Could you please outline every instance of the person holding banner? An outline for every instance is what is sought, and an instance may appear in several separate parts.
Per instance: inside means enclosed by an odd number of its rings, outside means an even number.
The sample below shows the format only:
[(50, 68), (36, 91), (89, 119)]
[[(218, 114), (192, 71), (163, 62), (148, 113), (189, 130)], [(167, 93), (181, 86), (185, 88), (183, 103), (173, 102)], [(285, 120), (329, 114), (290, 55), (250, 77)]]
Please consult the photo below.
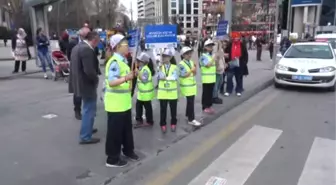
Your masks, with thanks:
[[(154, 123), (153, 118), (153, 113), (151, 101), (153, 100), (154, 96), (154, 86), (152, 78), (152, 73), (150, 68), (148, 65), (150, 61), (150, 56), (144, 52), (143, 52), (135, 59), (137, 59), (139, 71), (137, 81), (138, 93), (137, 91), (136, 112), (136, 119), (137, 123), (135, 126), (135, 128), (150, 126), (153, 126)], [(143, 122), (143, 107), (145, 108), (146, 118), (146, 123)]]
[(180, 78), (180, 88), (182, 95), (186, 97), (187, 102), (186, 109), (186, 116), (190, 125), (197, 126), (201, 126), (201, 123), (196, 120), (195, 119), (195, 110), (194, 112), (195, 97), (197, 93), (196, 76), (197, 69), (195, 64), (191, 59), (193, 51), (190, 47), (183, 47), (181, 51), (181, 55), (182, 60), (179, 64)]
[(106, 164), (107, 167), (123, 167), (127, 165), (127, 161), (120, 158), (121, 149), (123, 146), (123, 154), (129, 159), (135, 161), (139, 160), (139, 156), (134, 153), (134, 146), (132, 126), (132, 111), (131, 113), (132, 106), (131, 89), (130, 84), (135, 75), (127, 63), (125, 56), (128, 52), (128, 43), (126, 37), (119, 34), (111, 36), (110, 41), (111, 49), (113, 49), (114, 53), (107, 63), (105, 68), (106, 84), (104, 99), (105, 110), (107, 113), (107, 131), (105, 148), (107, 157)]
[(165, 49), (162, 54), (162, 64), (159, 69), (158, 79), (159, 79), (157, 95), (157, 98), (160, 102), (160, 119), (161, 131), (165, 134), (167, 130), (166, 126), (167, 108), (168, 104), (169, 104), (171, 115), (171, 131), (174, 132), (176, 131), (177, 118), (177, 109), (178, 91), (177, 87), (178, 75), (178, 70), (176, 65), (170, 63), (170, 61), (173, 56), (173, 54), (171, 50), (167, 49)]
[(200, 60), (201, 71), (202, 81), (202, 90), (203, 88), (202, 97), (202, 108), (205, 113), (211, 114), (215, 113), (212, 107), (213, 101), (213, 90), (216, 80), (216, 66), (215, 61), (212, 55), (213, 48), (215, 44), (212, 40), (209, 39), (205, 41), (204, 46), (204, 52), (201, 57)]

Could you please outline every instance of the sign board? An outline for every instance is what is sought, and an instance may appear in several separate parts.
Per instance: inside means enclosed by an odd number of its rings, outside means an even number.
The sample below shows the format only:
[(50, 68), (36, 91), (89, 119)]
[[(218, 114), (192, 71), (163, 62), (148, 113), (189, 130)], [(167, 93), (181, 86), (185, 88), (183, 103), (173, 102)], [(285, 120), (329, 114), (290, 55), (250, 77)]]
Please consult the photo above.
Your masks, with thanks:
[(308, 6), (313, 6), (320, 5), (322, 4), (322, 0), (291, 0), (291, 6), (293, 7)]
[(227, 34), (228, 36), (229, 28), (228, 21), (226, 20), (222, 20), (218, 22), (217, 30), (217, 34), (216, 35), (217, 39), (224, 39)]
[(146, 48), (150, 49), (155, 48), (172, 48), (172, 47), (176, 48), (177, 46), (177, 26), (175, 25), (149, 25), (145, 26), (145, 44)]
[(138, 43), (140, 40), (140, 31), (137, 29), (133, 29), (135, 30), (129, 30), (128, 33), (129, 37), (128, 41), (130, 50), (133, 52), (138, 44)]

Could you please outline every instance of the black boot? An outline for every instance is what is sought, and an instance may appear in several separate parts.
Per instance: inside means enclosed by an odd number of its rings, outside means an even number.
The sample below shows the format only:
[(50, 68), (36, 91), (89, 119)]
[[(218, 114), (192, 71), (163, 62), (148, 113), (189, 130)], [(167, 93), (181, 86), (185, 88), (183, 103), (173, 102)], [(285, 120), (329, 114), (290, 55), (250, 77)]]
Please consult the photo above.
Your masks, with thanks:
[(213, 104), (222, 104), (223, 103), (222, 99), (218, 98), (213, 98)]
[(75, 117), (77, 120), (81, 120), (82, 118), (81, 112), (79, 111), (75, 111)]

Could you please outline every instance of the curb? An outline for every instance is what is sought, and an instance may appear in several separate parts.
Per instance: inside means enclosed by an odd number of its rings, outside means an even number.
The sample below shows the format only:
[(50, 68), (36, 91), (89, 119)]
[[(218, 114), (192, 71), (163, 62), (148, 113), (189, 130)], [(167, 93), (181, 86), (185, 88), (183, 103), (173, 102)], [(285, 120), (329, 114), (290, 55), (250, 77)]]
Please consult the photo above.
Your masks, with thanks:
[[(0, 58), (0, 62), (5, 61), (14, 61), (14, 60), (13, 56), (12, 58)], [(29, 60), (35, 60), (36, 58), (37, 57), (33, 57)]]
[[(188, 131), (186, 135), (181, 138), (180, 137), (177, 141), (162, 147), (162, 148), (157, 150), (162, 150), (160, 153), (164, 151), (166, 149), (180, 140), (181, 140), (187, 137), (194, 132), (195, 132), (210, 124), (224, 114), (235, 108), (251, 98), (255, 95), (269, 87), (273, 84), (273, 78), (271, 79), (266, 81), (252, 90), (244, 92), (244, 96), (240, 97), (237, 101), (233, 103), (229, 106), (218, 110), (215, 115), (205, 117), (202, 121), (203, 123), (207, 123), (200, 127), (198, 128), (194, 127)], [(154, 154), (146, 157), (145, 159), (130, 165), (130, 168), (126, 169), (123, 171), (109, 178), (105, 179), (103, 183), (99, 183), (99, 185), (112, 185), (113, 181), (114, 180), (119, 178), (131, 171), (136, 169), (137, 168), (142, 164), (147, 162), (157, 155), (158, 154)]]
[(0, 81), (3, 80), (11, 80), (16, 78), (19, 77), (32, 74), (39, 73), (43, 71), (41, 70), (34, 70), (36, 71), (31, 71), (29, 72), (16, 74), (12, 75), (4, 76), (0, 76)]

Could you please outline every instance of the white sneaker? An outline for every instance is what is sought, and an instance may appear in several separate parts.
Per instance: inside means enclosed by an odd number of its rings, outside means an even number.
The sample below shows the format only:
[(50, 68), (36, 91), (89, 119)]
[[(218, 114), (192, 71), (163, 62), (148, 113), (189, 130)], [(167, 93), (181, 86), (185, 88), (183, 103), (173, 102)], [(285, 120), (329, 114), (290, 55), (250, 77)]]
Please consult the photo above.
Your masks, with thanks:
[(237, 93), (237, 96), (240, 97), (241, 95), (241, 93)]
[(201, 126), (202, 124), (196, 120), (194, 120), (190, 122), (187, 123), (194, 126)]
[(142, 116), (143, 119), (146, 119), (146, 117), (144, 113)]
[(224, 92), (224, 96), (228, 97), (229, 95), (230, 97), (230, 94), (226, 92), (225, 94)]
[(48, 79), (48, 77), (47, 73), (44, 73), (44, 78), (47, 79)]

